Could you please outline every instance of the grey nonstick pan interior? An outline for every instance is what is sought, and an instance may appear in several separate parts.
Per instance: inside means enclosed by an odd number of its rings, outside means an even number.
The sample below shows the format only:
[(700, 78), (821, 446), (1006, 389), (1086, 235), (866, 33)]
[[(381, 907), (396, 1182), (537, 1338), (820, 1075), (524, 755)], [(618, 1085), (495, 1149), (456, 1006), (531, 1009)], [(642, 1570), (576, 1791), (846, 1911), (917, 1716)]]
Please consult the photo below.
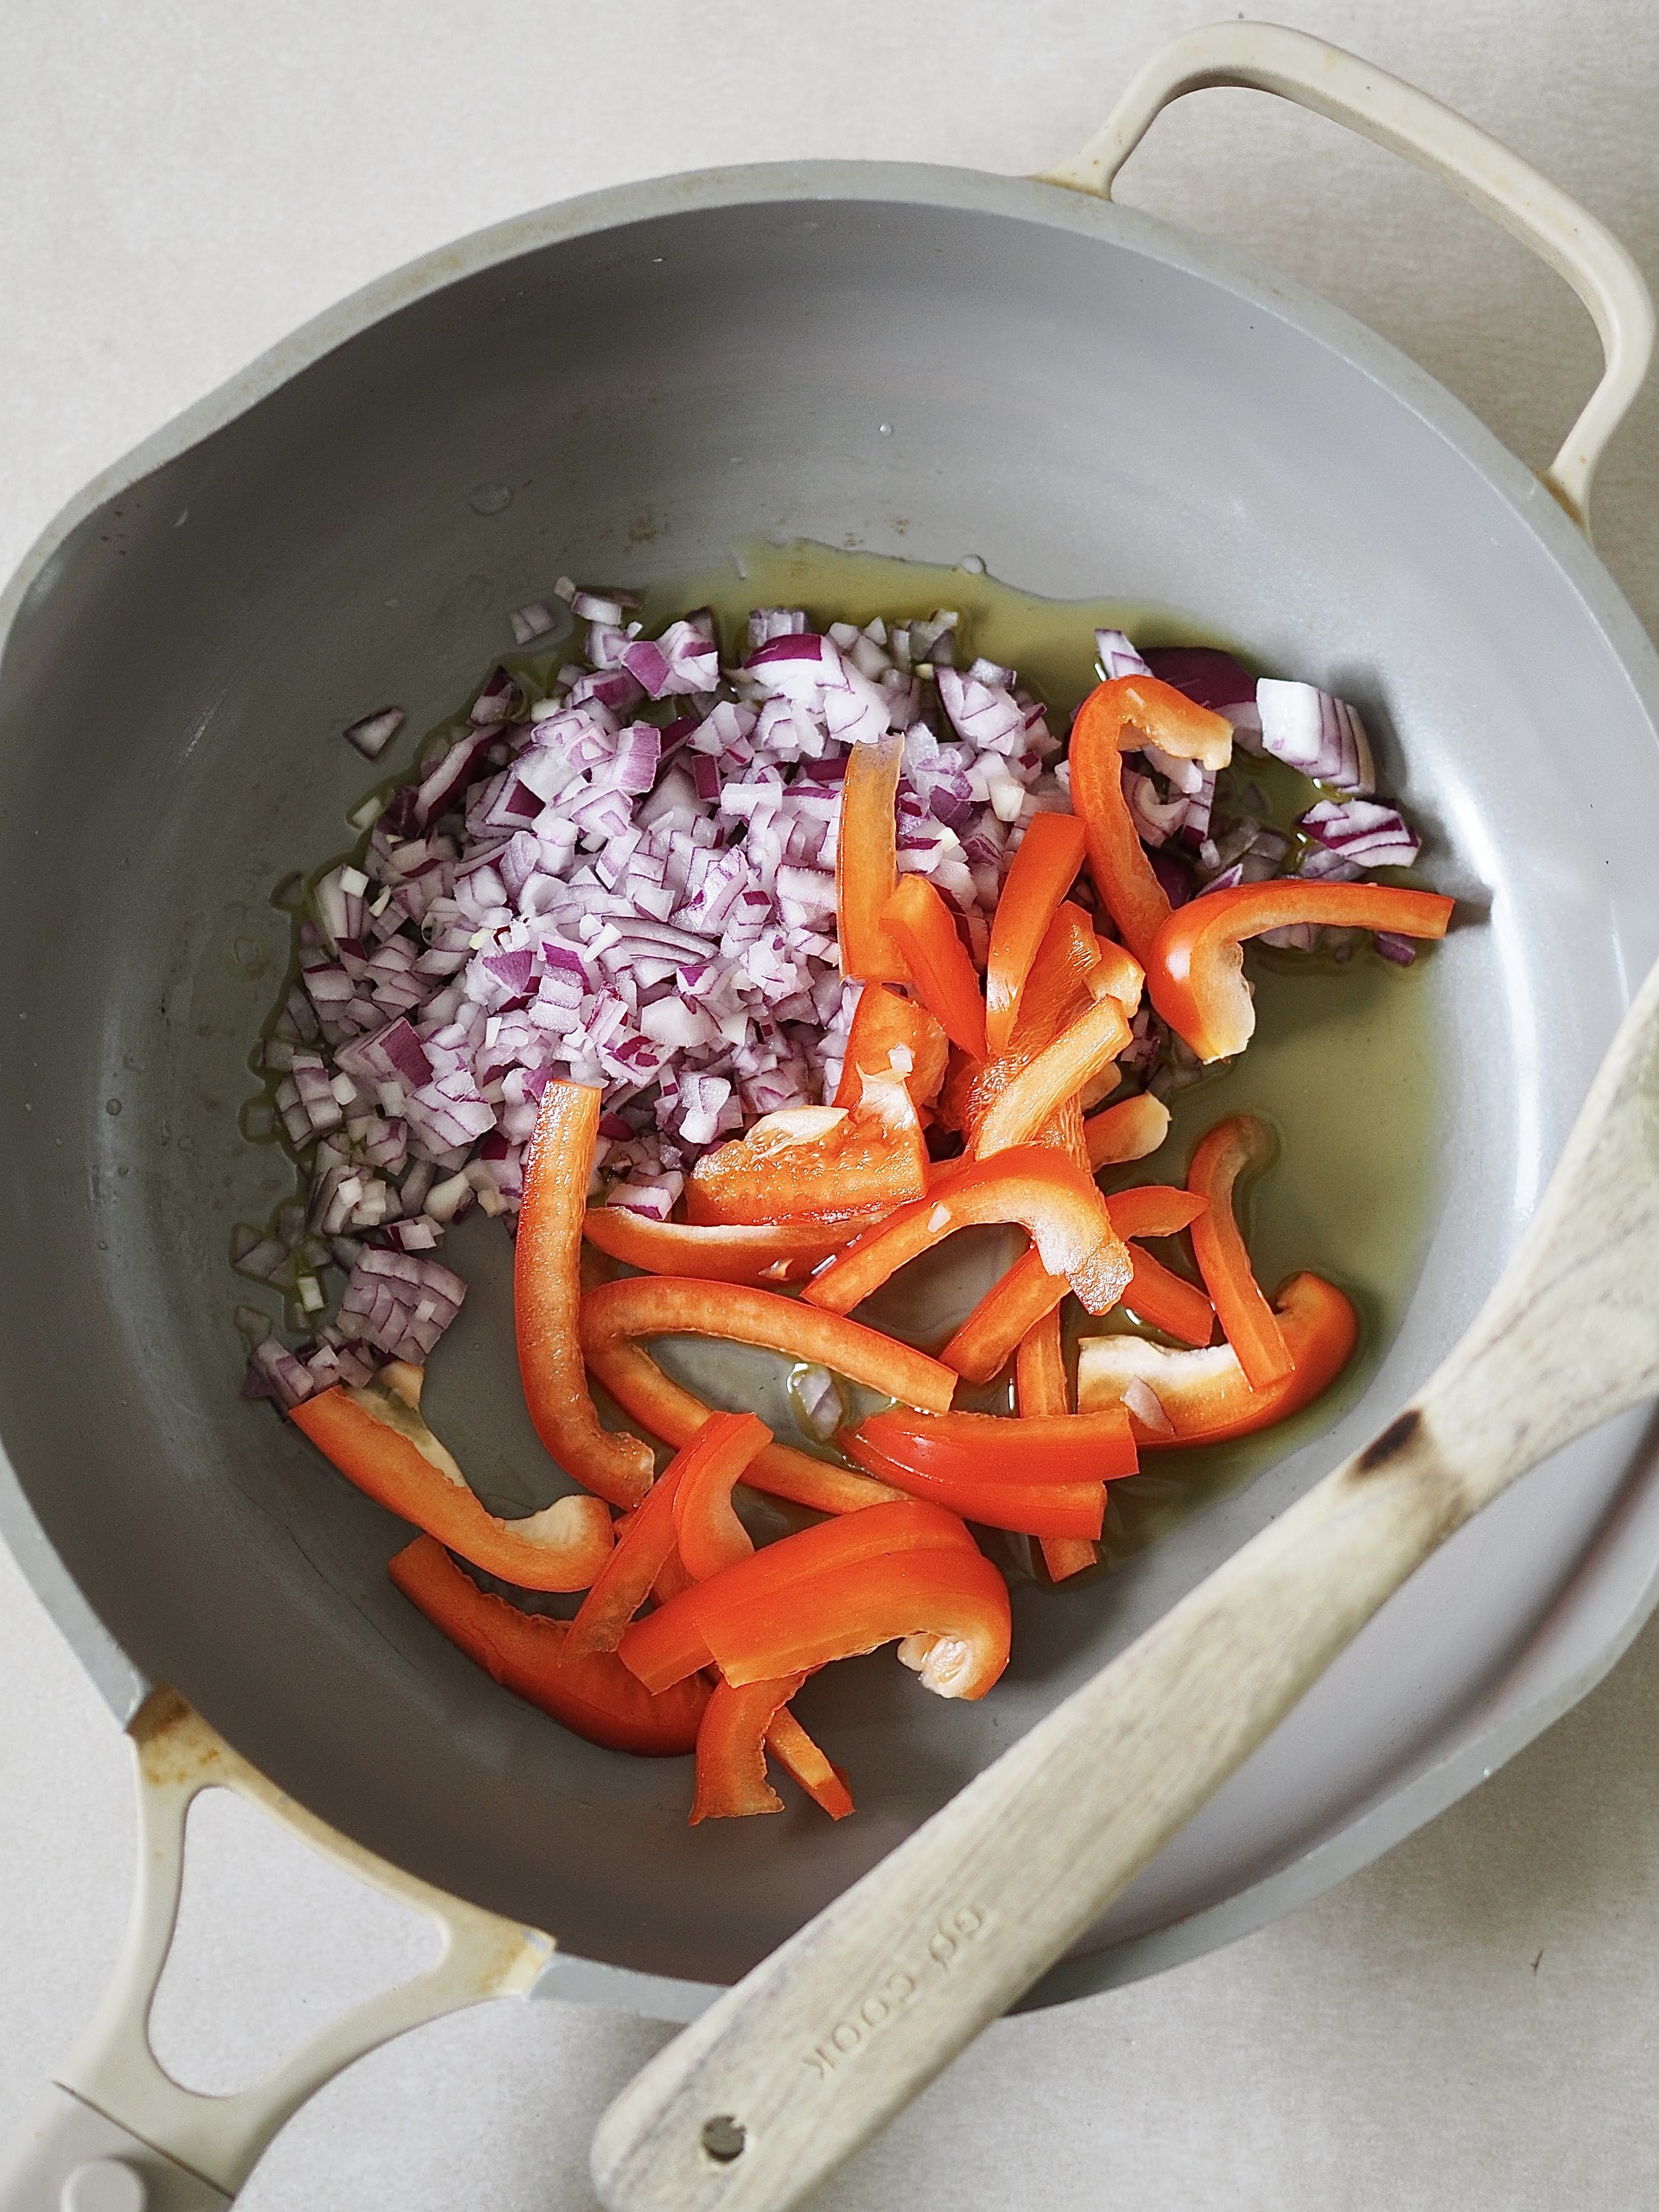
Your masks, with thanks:
[[(0, 1159), (1, 1527), (122, 1709), (144, 1682), (171, 1682), (256, 1764), (331, 1823), (443, 1887), (558, 1934), (564, 1986), (681, 2013), (772, 1947), (1397, 1406), (1459, 1332), (1514, 1243), (1629, 993), (1659, 948), (1650, 825), (1659, 816), (1659, 664), (1592, 551), (1537, 482), (1437, 385), (1345, 317), (1230, 254), (1051, 186), (933, 169), (815, 164), (630, 187), (490, 232), (387, 282), (289, 342), (92, 489), (19, 580), (0, 664)], [(811, 1811), (688, 1831), (682, 1768), (613, 1757), (563, 1732), (479, 1675), (391, 1591), (384, 1567), (404, 1534), (261, 1408), (243, 1405), (227, 1235), (283, 1194), (286, 1168), (238, 1135), (248, 1050), (287, 953), (272, 885), (348, 842), (342, 817), (365, 780), (340, 725), (393, 697), (427, 728), (502, 645), (502, 612), (571, 575), (645, 581), (695, 569), (770, 531), (949, 562), (969, 552), (1027, 589), (1148, 601), (1356, 699), (1382, 736), (1386, 782), (1431, 829), (1430, 879), (1469, 904), (1429, 976), (1441, 1156), (1417, 1286), (1396, 1338), (1337, 1425), (1104, 1581), (1073, 1592), (1017, 1592), (1014, 1665), (984, 1706), (941, 1707), (879, 1656), (812, 1685), (802, 1710), (859, 1779), (859, 1817), (833, 1827)], [(1038, 1994), (1093, 1988), (1223, 1939), (1361, 1864), (1516, 1748), (1608, 1665), (1646, 1613), (1659, 1571), (1659, 1491), (1640, 1419), (1629, 1418), (1534, 1475), (1432, 1564)], [(559, 1484), (523, 1419), (508, 1348), (506, 1238), (483, 1224), (455, 1249), (475, 1290), (434, 1370), (433, 1403), (496, 1503), (542, 1503)]]

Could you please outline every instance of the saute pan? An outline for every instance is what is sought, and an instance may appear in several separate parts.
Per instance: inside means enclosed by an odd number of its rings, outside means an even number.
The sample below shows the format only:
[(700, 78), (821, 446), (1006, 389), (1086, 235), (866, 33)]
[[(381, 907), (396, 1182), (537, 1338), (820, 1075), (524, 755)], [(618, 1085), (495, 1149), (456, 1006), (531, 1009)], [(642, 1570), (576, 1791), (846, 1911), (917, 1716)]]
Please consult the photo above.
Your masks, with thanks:
[[(1147, 65), (1093, 147), (1044, 180), (836, 162), (716, 172), (622, 188), (521, 219), (424, 259), (310, 325), (91, 486), (50, 528), (0, 602), (2, 1211), (9, 1265), (0, 1281), (0, 1529), (134, 1738), (143, 1785), (145, 1887), (118, 1989), (54, 2091), (4, 2201), (8, 2212), (222, 2205), (295, 2103), (358, 2050), (440, 2009), (531, 1985), (683, 2019), (793, 1930), (1401, 1404), (1462, 1329), (1513, 1246), (1659, 931), (1648, 825), (1659, 813), (1659, 663), (1584, 536), (1591, 471), (1645, 370), (1653, 321), (1639, 276), (1600, 226), (1499, 147), (1409, 88), (1300, 34), (1235, 23), (1181, 40)], [(825, 1728), (861, 1779), (861, 1815), (837, 1827), (785, 1817), (688, 1832), (677, 1768), (615, 1758), (563, 1733), (479, 1675), (389, 1588), (384, 1566), (404, 1535), (264, 1410), (242, 1405), (226, 1238), (283, 1193), (282, 1163), (238, 1137), (248, 1047), (286, 952), (270, 887), (301, 858), (333, 851), (359, 785), (340, 724), (391, 696), (428, 728), (499, 645), (501, 613), (569, 574), (650, 579), (703, 569), (759, 531), (985, 564), (1028, 590), (1122, 593), (1356, 698), (1382, 737), (1387, 782), (1431, 830), (1431, 874), (1469, 914), (1427, 973), (1441, 1160), (1414, 1294), (1364, 1394), (1325, 1432), (1091, 1590), (1016, 1592), (1015, 1666), (983, 1707), (938, 1708), (875, 1660), (823, 1684)], [(1559, 1456), (1431, 1561), (1273, 1738), (1033, 1993), (1046, 2002), (1104, 1987), (1227, 1940), (1338, 1880), (1470, 1787), (1582, 1694), (1625, 1647), (1659, 1592), (1659, 1465), (1633, 1415)], [(1361, 327), (1249, 260), (1110, 204), (1114, 174), (1168, 99), (1224, 82), (1272, 90), (1348, 123), (1441, 175), (1547, 256), (1591, 308), (1608, 356), (1605, 379), (1541, 482), (1428, 378)], [(242, 2099), (187, 2097), (149, 2058), (143, 2012), (170, 1934), (185, 1803), (213, 1783), (237, 1786), (450, 1926), (447, 1961)], [(459, 1255), (475, 1287), (433, 1385), (503, 1508), (544, 1503), (560, 1484), (515, 1410), (502, 1242), (484, 1235)]]

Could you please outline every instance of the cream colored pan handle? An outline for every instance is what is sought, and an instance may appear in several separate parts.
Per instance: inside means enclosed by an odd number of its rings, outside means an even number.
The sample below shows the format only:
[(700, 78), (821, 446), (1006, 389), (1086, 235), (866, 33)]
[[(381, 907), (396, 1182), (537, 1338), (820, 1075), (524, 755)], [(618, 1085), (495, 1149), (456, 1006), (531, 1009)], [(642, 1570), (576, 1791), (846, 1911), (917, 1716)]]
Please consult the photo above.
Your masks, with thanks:
[(1165, 46), (1137, 73), (1102, 130), (1077, 156), (1045, 174), (1044, 181), (1109, 198), (1117, 175), (1163, 107), (1195, 89), (1231, 86), (1273, 92), (1347, 126), (1430, 171), (1531, 247), (1573, 288), (1593, 318), (1606, 362), (1602, 379), (1541, 480), (1586, 531), (1591, 480), (1604, 449), (1645, 378), (1654, 341), (1654, 311), (1643, 276), (1630, 255), (1603, 226), (1560, 189), (1485, 132), (1399, 79), (1320, 39), (1277, 25), (1239, 22), (1197, 29)]
[[(63, 2068), (16, 2165), (0, 2177), (0, 2212), (224, 2212), (275, 2135), (300, 2105), (356, 2059), (410, 2028), (493, 1996), (527, 1993), (550, 1956), (551, 1939), (443, 1894), (338, 1835), (251, 1768), (173, 1692), (159, 1690), (147, 1700), (130, 1726), (138, 1778), (139, 1877), (125, 1947), (105, 2000), (89, 2031)], [(264, 2081), (234, 2095), (211, 2096), (184, 2090), (162, 2070), (149, 2044), (148, 2021), (173, 1939), (181, 1895), (188, 1808), (205, 1789), (226, 1787), (264, 1809), (298, 1838), (347, 1871), (431, 1920), (445, 1938), (442, 1957), (424, 1974), (369, 2001), (326, 2030)]]

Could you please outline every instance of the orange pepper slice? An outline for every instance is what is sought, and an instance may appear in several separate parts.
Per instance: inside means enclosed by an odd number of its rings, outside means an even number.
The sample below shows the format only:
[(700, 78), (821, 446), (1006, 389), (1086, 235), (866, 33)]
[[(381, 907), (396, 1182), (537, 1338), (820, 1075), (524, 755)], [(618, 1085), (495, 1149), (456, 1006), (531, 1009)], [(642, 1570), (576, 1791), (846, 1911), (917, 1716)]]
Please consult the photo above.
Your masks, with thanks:
[[(1029, 1251), (1011, 1267), (974, 1309), (940, 1354), (941, 1360), (969, 1381), (985, 1382), (996, 1374), (1035, 1325), (1060, 1304), (1069, 1286), (1065, 1276), (1050, 1271), (1039, 1251)], [(1154, 1274), (1177, 1285), (1180, 1281), (1129, 1243), (1129, 1239), (1175, 1233), (1195, 1219), (1193, 1194), (1166, 1185), (1144, 1185), (1111, 1195), (1103, 1204), (1114, 1233), (1123, 1241), (1129, 1269), (1117, 1302), (1130, 1303), (1130, 1288), (1138, 1281), (1144, 1287)], [(1202, 1341), (1207, 1343), (1213, 1322), (1207, 1303), (1192, 1285), (1181, 1287), (1205, 1307)], [(1190, 1321), (1194, 1309), (1185, 1308)]]
[(802, 1593), (830, 1573), (863, 1574), (888, 1556), (939, 1550), (979, 1554), (960, 1517), (930, 1503), (904, 1499), (824, 1522), (767, 1546), (632, 1623), (620, 1646), (622, 1660), (649, 1688), (659, 1690), (709, 1664), (711, 1654), (705, 1630), (706, 1610), (764, 1605), (776, 1613), (799, 1612)]
[(1122, 755), (1151, 741), (1171, 755), (1219, 770), (1231, 759), (1232, 724), (1154, 677), (1135, 676), (1103, 682), (1080, 706), (1073, 722), (1069, 751), (1072, 804), (1085, 827), (1091, 876), (1097, 892), (1128, 948), (1146, 968), (1155, 936), (1171, 915), (1170, 903), (1148, 861), (1122, 789)]
[(480, 1590), (432, 1536), (422, 1535), (390, 1562), (391, 1581), (445, 1636), (499, 1683), (583, 1738), (607, 1748), (653, 1758), (682, 1755), (694, 1750), (709, 1690), (696, 1673), (658, 1693), (650, 1693), (613, 1653), (567, 1657), (568, 1623), (524, 1612), (498, 1595)]
[[(1118, 999), (1108, 994), (1098, 1000), (1030, 1058), (1007, 1082), (979, 1121), (972, 1140), (975, 1156), (983, 1158), (1036, 1140), (1043, 1130), (1130, 1042), (1130, 1028)], [(1075, 1134), (1077, 1152), (1084, 1150), (1080, 1122)]]
[(724, 1483), (728, 1513), (730, 1490), (758, 1452), (771, 1441), (771, 1432), (753, 1414), (712, 1414), (662, 1473), (619, 1535), (614, 1548), (573, 1620), (568, 1649), (571, 1656), (616, 1649), (630, 1621), (657, 1586), (676, 1548), (679, 1535), (679, 1503), (683, 1486), (712, 1478)]
[(834, 1221), (805, 1220), (748, 1224), (696, 1224), (658, 1221), (621, 1206), (599, 1205), (587, 1208), (582, 1231), (588, 1243), (609, 1256), (645, 1272), (773, 1287), (804, 1280), (823, 1261), (877, 1217), (877, 1209), (866, 1208)]
[(976, 969), (958, 933), (953, 914), (935, 887), (925, 876), (904, 875), (881, 909), (884, 925), (904, 956), (907, 976), (922, 1002), (955, 1044), (976, 1061), (986, 1058), (985, 1008)]
[[(1020, 1417), (1062, 1416), (1071, 1413), (1059, 1316), (1058, 1306), (1035, 1323), (1020, 1343), (1016, 1363), (1016, 1402)], [(1039, 1539), (1044, 1564), (1052, 1582), (1057, 1584), (1096, 1565), (1098, 1558), (1097, 1543), (1087, 1538), (1050, 1535)]]
[(1216, 1316), (1212, 1304), (1201, 1289), (1135, 1245), (1131, 1246), (1135, 1270), (1122, 1302), (1126, 1309), (1143, 1321), (1192, 1348), (1208, 1345), (1214, 1333)]
[(1033, 1324), (1019, 1344), (1016, 1363), (1016, 1400), (1019, 1414), (1023, 1418), (1057, 1417), (1071, 1414), (1059, 1313), (1057, 1306)]
[(782, 1812), (785, 1805), (766, 1777), (766, 1753), (772, 1724), (806, 1678), (803, 1671), (736, 1686), (723, 1681), (715, 1686), (704, 1711), (696, 1741), (696, 1795), (688, 1824), (696, 1826), (704, 1820)]
[(1118, 1408), (1108, 1408), (1103, 1414), (1085, 1416), (1070, 1413), (1014, 1417), (962, 1412), (929, 1417), (889, 1413), (872, 1416), (843, 1435), (843, 1441), (910, 1469), (976, 1475), (1013, 1486), (1048, 1483), (1100, 1483), (1138, 1471), (1138, 1460), (1127, 1416)]
[[(632, 1420), (677, 1448), (691, 1441), (713, 1409), (665, 1374), (643, 1347), (607, 1326), (591, 1334), (586, 1354), (593, 1376)], [(849, 1515), (893, 1498), (897, 1493), (864, 1476), (792, 1446), (774, 1442), (756, 1456), (743, 1478), (747, 1487), (831, 1515)]]
[(618, 1338), (671, 1335), (711, 1337), (760, 1345), (832, 1370), (883, 1395), (929, 1411), (944, 1412), (950, 1404), (957, 1377), (932, 1357), (880, 1332), (805, 1301), (761, 1290), (726, 1285), (715, 1291), (703, 1282), (643, 1275), (597, 1286), (583, 1298), (581, 1324), (584, 1353)]
[(1277, 1295), (1277, 1319), (1294, 1363), (1289, 1376), (1265, 1390), (1252, 1390), (1233, 1348), (1226, 1343), (1201, 1350), (1171, 1351), (1130, 1335), (1104, 1335), (1084, 1339), (1079, 1352), (1078, 1405), (1091, 1409), (1122, 1401), (1125, 1389), (1136, 1381), (1145, 1382), (1156, 1395), (1172, 1433), (1153, 1429), (1131, 1415), (1132, 1428), (1141, 1450), (1227, 1441), (1286, 1420), (1320, 1395), (1344, 1370), (1357, 1342), (1357, 1321), (1351, 1303), (1334, 1286), (1309, 1272), (1293, 1276)]
[(1149, 1093), (1142, 1092), (1083, 1121), (1083, 1138), (1089, 1166), (1092, 1171), (1142, 1158), (1159, 1149), (1167, 1135), (1170, 1118), (1166, 1105)]
[(901, 1455), (881, 1451), (855, 1432), (842, 1440), (848, 1454), (874, 1474), (916, 1497), (930, 1500), (982, 1526), (1041, 1538), (1091, 1539), (1099, 1536), (1103, 1516), (1104, 1491), (1100, 1481), (1002, 1481), (986, 1472), (956, 1471), (909, 1462)]
[(923, 1005), (879, 983), (867, 983), (860, 994), (849, 1035), (847, 1051), (833, 1103), (841, 1106), (855, 1106), (862, 1097), (861, 1075), (885, 1076), (891, 1072), (893, 1052), (908, 1052), (912, 1063), (903, 1079), (918, 1109), (936, 1099), (946, 1072), (949, 1044), (942, 1027)]
[(804, 1301), (844, 1313), (873, 1293), (899, 1267), (963, 1226), (990, 1222), (1019, 1222), (1041, 1250), (1045, 1267), (1065, 1278), (1090, 1312), (1103, 1313), (1116, 1302), (1129, 1278), (1132, 1263), (1097, 1189), (1084, 1170), (1052, 1148), (1027, 1144), (962, 1166), (938, 1179), (929, 1197), (898, 1211), (855, 1241), (805, 1287)]
[(675, 1540), (683, 1565), (691, 1580), (700, 1581), (753, 1552), (753, 1542), (732, 1506), (732, 1491), (758, 1453), (772, 1440), (772, 1432), (753, 1414), (716, 1415), (723, 1426), (721, 1439), (710, 1448), (702, 1448), (702, 1438), (690, 1450), (671, 1503)]
[(762, 1224), (787, 1221), (840, 1224), (850, 1213), (893, 1206), (920, 1195), (927, 1188), (929, 1161), (916, 1108), (903, 1081), (891, 1075), (866, 1080), (863, 1099), (855, 1109), (802, 1107), (765, 1116), (742, 1138), (724, 1143), (702, 1156), (686, 1183), (686, 1208), (695, 1224)]
[(1126, 1414), (1114, 1420), (1071, 1414), (1007, 1418), (963, 1414), (912, 1422), (896, 1415), (877, 1415), (842, 1436), (843, 1447), (859, 1464), (917, 1496), (929, 1497), (981, 1523), (1040, 1537), (1092, 1539), (1100, 1535), (1106, 1479), (1135, 1471), (1138, 1463)]
[(896, 796), (903, 755), (903, 736), (893, 732), (873, 743), (855, 744), (850, 750), (842, 788), (836, 846), (837, 930), (842, 973), (846, 977), (870, 982), (903, 982), (909, 972), (905, 956), (885, 925), (883, 910), (897, 883)]
[(610, 1503), (626, 1509), (638, 1503), (651, 1485), (655, 1470), (652, 1449), (639, 1438), (602, 1428), (588, 1392), (577, 1346), (581, 1247), (599, 1117), (600, 1092), (591, 1088), (550, 1080), (542, 1097), (536, 1130), (527, 1150), (514, 1258), (514, 1311), (520, 1374), (530, 1416), (543, 1443), (561, 1467)]
[(796, 1782), (833, 1819), (844, 1818), (855, 1808), (845, 1775), (834, 1765), (786, 1707), (775, 1713), (766, 1731), (766, 1746)]
[(1264, 931), (1302, 923), (1381, 931), (1427, 940), (1443, 938), (1456, 902), (1449, 897), (1382, 885), (1277, 879), (1201, 894), (1163, 918), (1145, 956), (1148, 988), (1156, 1010), (1205, 1062), (1231, 1057), (1244, 1049), (1255, 1030), (1255, 1006), (1243, 974), (1243, 942)]
[(1189, 1169), (1189, 1188), (1209, 1202), (1192, 1226), (1194, 1255), (1216, 1313), (1252, 1389), (1262, 1391), (1284, 1380), (1293, 1371), (1294, 1359), (1274, 1314), (1256, 1281), (1234, 1208), (1234, 1190), (1238, 1176), (1249, 1168), (1263, 1166), (1273, 1155), (1273, 1140), (1266, 1126), (1254, 1116), (1237, 1115), (1215, 1125), (1197, 1146)]
[[(741, 1684), (785, 1671), (809, 1669), (870, 1651), (893, 1640), (921, 1638), (930, 1646), (918, 1669), (925, 1685), (941, 1694), (977, 1700), (991, 1689), (1007, 1666), (1011, 1631), (1008, 1590), (1000, 1573), (976, 1548), (879, 1556), (854, 1568), (830, 1569), (797, 1588), (794, 1602), (783, 1609), (764, 1599), (741, 1604), (707, 1604), (700, 1618), (710, 1653), (727, 1680)], [(694, 1594), (708, 1599), (718, 1585), (711, 1581)]]
[(377, 1389), (359, 1390), (338, 1384), (291, 1408), (288, 1416), (350, 1481), (375, 1501), (484, 1570), (522, 1588), (543, 1592), (586, 1591), (602, 1571), (613, 1552), (610, 1515), (599, 1498), (570, 1496), (518, 1521), (506, 1521), (491, 1515), (467, 1484), (459, 1466), (413, 1408)]
[(1030, 822), (1002, 886), (992, 924), (985, 978), (985, 1028), (989, 1053), (1006, 1052), (1014, 1032), (1026, 982), (1044, 938), (1083, 863), (1086, 840), (1083, 825), (1073, 815), (1043, 812)]

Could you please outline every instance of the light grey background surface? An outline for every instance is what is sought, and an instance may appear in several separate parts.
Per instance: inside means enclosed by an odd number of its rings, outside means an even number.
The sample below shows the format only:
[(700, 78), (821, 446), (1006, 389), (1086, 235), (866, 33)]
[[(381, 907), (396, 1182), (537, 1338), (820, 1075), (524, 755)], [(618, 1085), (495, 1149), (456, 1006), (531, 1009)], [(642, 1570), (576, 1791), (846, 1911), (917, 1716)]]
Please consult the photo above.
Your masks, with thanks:
[[(839, 6), (651, 4), (607, 15), (554, 4), (293, 0), (214, 6), (0, 0), (0, 556), (5, 569), (91, 473), (310, 313), (413, 253), (517, 210), (625, 178), (733, 160), (836, 153), (1040, 168), (1085, 138), (1129, 72), (1160, 40), (1219, 10), (1143, 0), (849, 0)], [(1332, 1897), (1227, 1952), (1130, 1991), (1001, 2025), (825, 2196), (841, 2212), (1026, 2206), (1340, 2212), (1339, 2208), (1638, 2207), (1659, 2194), (1652, 2082), (1659, 2005), (1659, 1629), (1582, 1709), (1465, 1804)], [(1572, 296), (1514, 244), (1397, 162), (1276, 103), (1214, 92), (1167, 117), (1127, 175), (1124, 198), (1249, 246), (1364, 317), (1446, 380), (1531, 462), (1546, 461), (1595, 374), (1594, 338)], [(246, 2194), (257, 2212), (588, 2206), (586, 2138), (597, 2111), (664, 2031), (558, 2004), (499, 2006), (425, 2031), (365, 2064), (293, 2125)], [(95, 2001), (124, 1918), (131, 1851), (124, 1751), (111, 1723), (8, 1559), (0, 1560), (0, 2133), (12, 2126)], [(1499, 134), (1611, 223), (1659, 285), (1659, 24), (1648, 4), (1330, 1), (1276, 10), (1418, 81)], [(186, 1946), (156, 2023), (161, 2050), (201, 2087), (235, 2087), (337, 2006), (419, 1955), (397, 1916), (215, 1807), (187, 1907)], [(1659, 395), (1650, 391), (1606, 461), (1594, 518), (1602, 552), (1650, 630), (1659, 629)], [(73, 731), (59, 732), (72, 804)]]

